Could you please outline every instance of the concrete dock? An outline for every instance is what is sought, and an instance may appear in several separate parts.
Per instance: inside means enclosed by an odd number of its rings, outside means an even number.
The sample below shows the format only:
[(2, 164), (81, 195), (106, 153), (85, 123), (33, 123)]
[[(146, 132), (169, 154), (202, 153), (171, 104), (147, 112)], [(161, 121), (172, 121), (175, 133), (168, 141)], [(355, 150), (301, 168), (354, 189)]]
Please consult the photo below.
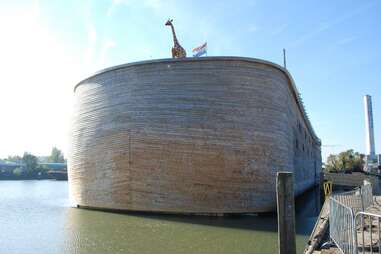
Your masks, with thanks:
[[(306, 247), (304, 252), (305, 254), (320, 253), (342, 253), (347, 254), (370, 253), (381, 253), (381, 196), (374, 195), (372, 189), (379, 189), (373, 187), (369, 180), (364, 182), (364, 185), (357, 187), (350, 191), (334, 193), (326, 199)], [(340, 176), (346, 176), (344, 173)]]
[[(381, 231), (380, 223), (381, 221), (373, 219), (372, 222), (372, 226), (373, 227), (369, 227), (369, 219), (367, 219), (368, 225), (363, 226), (364, 231), (360, 230), (361, 225), (357, 225), (357, 239), (361, 244), (364, 237), (364, 248), (358, 245), (358, 253), (381, 253), (379, 246), (381, 245), (379, 232)], [(378, 215), (381, 217), (381, 196), (374, 196), (374, 205), (366, 209), (365, 212), (366, 212)], [(314, 250), (314, 251), (310, 253), (316, 254), (334, 254), (343, 253), (336, 245), (327, 249)], [(370, 232), (370, 228), (372, 232), (372, 238)], [(372, 245), (372, 251), (370, 250)], [(361, 234), (364, 232), (364, 235)], [(307, 253), (309, 252), (304, 252)]]
[(317, 249), (320, 244), (327, 233), (329, 220), (329, 204), (328, 199), (326, 199), (321, 210), (314, 228), (312, 232), (304, 252), (306, 254), (310, 254), (314, 253), (314, 250)]
[(358, 172), (354, 172), (350, 174), (338, 173), (324, 173), (324, 181), (331, 181), (335, 187), (352, 187), (352, 188), (361, 186), (365, 180), (369, 181), (372, 185), (374, 194), (379, 192), (379, 177), (375, 175), (367, 174)]

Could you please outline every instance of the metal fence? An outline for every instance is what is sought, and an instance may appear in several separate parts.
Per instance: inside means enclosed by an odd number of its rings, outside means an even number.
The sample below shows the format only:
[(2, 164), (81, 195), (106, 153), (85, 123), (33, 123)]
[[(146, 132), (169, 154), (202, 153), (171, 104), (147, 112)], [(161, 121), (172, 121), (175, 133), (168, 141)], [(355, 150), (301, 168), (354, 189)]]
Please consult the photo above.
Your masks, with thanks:
[(331, 198), (352, 209), (354, 214), (359, 211), (363, 211), (364, 210), (364, 206), (361, 187), (358, 187), (351, 191), (344, 192), (340, 193), (336, 193), (332, 195), (331, 194)]
[(330, 229), (330, 236), (336, 245), (343, 253), (348, 254), (356, 254), (356, 243), (355, 234), (354, 230), (357, 228), (354, 225), (354, 216), (353, 209), (330, 196), (330, 213), (329, 217)]
[(371, 184), (368, 182), (361, 187), (361, 194), (363, 202), (363, 206), (364, 208), (363, 210), (373, 205), (374, 199), (372, 189), (372, 184)]
[(380, 253), (381, 247), (381, 238), (380, 225), (381, 215), (365, 212), (358, 212), (355, 217), (356, 232), (356, 246), (359, 253)]
[(359, 245), (357, 239), (359, 229), (361, 229), (361, 224), (365, 220), (359, 221), (361, 222), (356, 221), (356, 214), (360, 214), (364, 212), (366, 208), (370, 207), (373, 203), (372, 184), (367, 183), (362, 186), (351, 191), (331, 195), (330, 200), (330, 211), (329, 215), (330, 231), (330, 238), (344, 254), (357, 254)]

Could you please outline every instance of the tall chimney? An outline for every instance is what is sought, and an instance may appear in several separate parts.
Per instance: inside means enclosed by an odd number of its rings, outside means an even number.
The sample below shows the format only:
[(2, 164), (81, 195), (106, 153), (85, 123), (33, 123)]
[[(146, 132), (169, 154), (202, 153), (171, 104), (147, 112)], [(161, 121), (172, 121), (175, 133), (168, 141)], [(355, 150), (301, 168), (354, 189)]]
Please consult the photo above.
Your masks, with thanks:
[(375, 157), (375, 148), (374, 133), (373, 118), (372, 105), (371, 96), (369, 95), (365, 95), (364, 98), (365, 119), (366, 133), (366, 148), (367, 154), (371, 157)]

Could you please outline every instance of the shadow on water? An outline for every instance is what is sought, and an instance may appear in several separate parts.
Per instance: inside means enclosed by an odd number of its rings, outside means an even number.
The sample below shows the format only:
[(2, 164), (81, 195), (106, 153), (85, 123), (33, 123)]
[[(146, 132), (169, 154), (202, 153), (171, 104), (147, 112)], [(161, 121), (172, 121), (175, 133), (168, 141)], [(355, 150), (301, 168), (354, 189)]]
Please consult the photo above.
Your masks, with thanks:
[(84, 208), (88, 210), (105, 213), (109, 213), (118, 214), (122, 216), (130, 216), (147, 219), (158, 220), (164, 220), (179, 223), (183, 223), (199, 225), (221, 227), (230, 228), (234, 228), (246, 230), (257, 230), (275, 232), (277, 229), (274, 220), (276, 223), (276, 214), (272, 213), (254, 214), (231, 215), (220, 217), (213, 216), (193, 215), (167, 214), (156, 214), (148, 212), (120, 211), (107, 211), (88, 208)]
[[(275, 213), (223, 217), (185, 216), (133, 213), (123, 214), (111, 212), (91, 211), (83, 209), (71, 208), (69, 204), (67, 182), (45, 181), (3, 181), (0, 185), (0, 232), (3, 236), (0, 240), (0, 253), (50, 253), (54, 254), (67, 253), (88, 253), (99, 254), (103, 253), (180, 254), (206, 253), (211, 254), (235, 254), (249, 253), (272, 254), (277, 252), (277, 221)], [(296, 201), (296, 220), (297, 232), (296, 241), (298, 253), (302, 253), (309, 234), (313, 227), (319, 210), (319, 204), (315, 190), (311, 190), (298, 197)]]
[[(138, 217), (140, 218), (156, 220), (164, 220), (179, 223), (184, 223), (208, 226), (247, 230), (273, 232), (277, 232), (277, 217), (276, 212), (253, 214), (231, 215), (220, 217), (193, 215), (160, 214), (156, 214), (148, 212), (118, 211), (109, 211), (97, 210), (89, 208), (79, 208), (82, 209), (91, 210), (103, 213), (107, 213)], [(319, 187), (316, 187), (309, 190), (297, 197), (295, 202), (296, 224), (296, 233), (300, 235), (309, 235), (314, 225), (321, 208)]]

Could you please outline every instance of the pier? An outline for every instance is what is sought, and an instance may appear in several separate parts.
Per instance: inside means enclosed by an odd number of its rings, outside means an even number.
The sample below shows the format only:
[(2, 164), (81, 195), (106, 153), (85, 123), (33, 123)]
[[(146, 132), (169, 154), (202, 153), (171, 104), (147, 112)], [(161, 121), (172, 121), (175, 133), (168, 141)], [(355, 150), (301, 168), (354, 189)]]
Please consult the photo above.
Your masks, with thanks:
[[(357, 173), (355, 174), (325, 174), (324, 179), (328, 179), (338, 186), (357, 186), (350, 191), (340, 192), (335, 192), (326, 198), (320, 214), (308, 242), (304, 252), (305, 254), (334, 253), (355, 254), (364, 253), (380, 253), (381, 247), (381, 196), (373, 195), (378, 191), (378, 177)], [(363, 180), (363, 184), (358, 186), (359, 179)]]
[(361, 186), (365, 180), (371, 183), (372, 184), (373, 192), (378, 194), (379, 190), (379, 176), (374, 174), (365, 173), (359, 172), (354, 172), (350, 174), (336, 173), (324, 173), (324, 181), (331, 181), (335, 188), (336, 187), (353, 188)]

